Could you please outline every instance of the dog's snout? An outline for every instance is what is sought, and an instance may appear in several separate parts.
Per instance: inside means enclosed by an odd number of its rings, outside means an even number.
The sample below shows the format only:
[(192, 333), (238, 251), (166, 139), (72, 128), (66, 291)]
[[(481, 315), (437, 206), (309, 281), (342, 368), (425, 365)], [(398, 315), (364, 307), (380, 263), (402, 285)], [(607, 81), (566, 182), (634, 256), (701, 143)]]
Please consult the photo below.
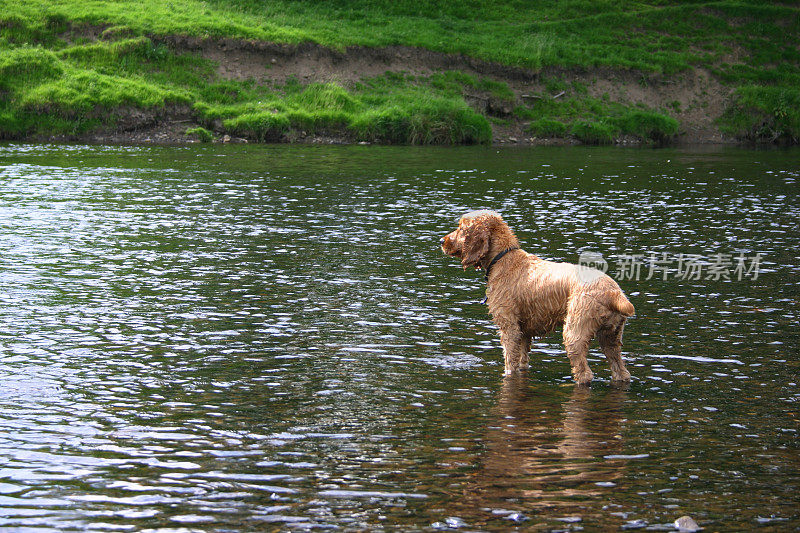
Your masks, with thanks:
[(444, 245), (445, 241), (445, 238), (443, 237), (441, 237), (439, 243), (440, 241), (440, 245)]

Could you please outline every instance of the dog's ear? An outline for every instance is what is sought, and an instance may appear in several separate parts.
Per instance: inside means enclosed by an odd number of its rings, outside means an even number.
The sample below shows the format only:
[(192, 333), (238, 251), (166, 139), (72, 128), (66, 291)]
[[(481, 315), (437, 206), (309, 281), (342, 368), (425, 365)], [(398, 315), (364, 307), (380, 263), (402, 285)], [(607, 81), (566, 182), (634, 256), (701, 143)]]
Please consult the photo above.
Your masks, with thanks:
[(465, 270), (470, 266), (474, 266), (477, 268), (482, 258), (488, 253), (489, 249), (490, 233), (487, 220), (474, 221), (469, 227), (465, 228), (464, 250), (462, 262), (462, 265)]

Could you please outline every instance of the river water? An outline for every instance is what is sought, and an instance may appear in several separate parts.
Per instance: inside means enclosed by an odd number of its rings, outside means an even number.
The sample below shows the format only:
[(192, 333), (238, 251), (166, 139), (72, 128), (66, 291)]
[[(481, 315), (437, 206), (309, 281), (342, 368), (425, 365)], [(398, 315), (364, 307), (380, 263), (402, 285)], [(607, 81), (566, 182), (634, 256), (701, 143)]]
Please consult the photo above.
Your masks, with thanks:
[[(800, 370), (798, 332), (800, 281), (800, 152), (714, 149), (313, 147), (265, 146), (124, 147), (4, 144), (0, 154), (0, 530), (64, 529), (121, 531), (151, 529), (214, 531), (289, 530), (526, 530), (669, 529), (674, 519), (687, 514), (709, 530), (794, 530), (800, 527)], [(617, 388), (595, 344), (589, 362), (597, 376), (590, 389), (573, 386), (558, 333), (535, 342), (528, 373), (504, 380), (501, 348), (483, 305), (483, 277), (442, 254), (437, 243), (463, 212), (479, 207), (500, 210), (527, 250), (549, 259), (577, 262), (582, 252), (600, 253), (638, 311), (626, 328), (624, 352), (634, 381)]]

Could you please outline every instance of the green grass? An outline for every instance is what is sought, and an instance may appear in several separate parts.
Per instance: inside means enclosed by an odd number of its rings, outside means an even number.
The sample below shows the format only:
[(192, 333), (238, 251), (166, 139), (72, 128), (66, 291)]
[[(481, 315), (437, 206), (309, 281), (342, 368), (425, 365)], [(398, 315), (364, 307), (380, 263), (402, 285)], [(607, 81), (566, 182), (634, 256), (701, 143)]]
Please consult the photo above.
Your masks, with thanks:
[(532, 68), (548, 66), (581, 67), (609, 66), (668, 73), (676, 72), (697, 64), (715, 64), (733, 51), (742, 51), (755, 59), (750, 65), (769, 71), (780, 61), (797, 62), (799, 53), (796, 46), (800, 32), (797, 7), (789, 3), (768, 3), (757, 1), (672, 1), (660, 0), (621, 2), (606, 0), (564, 0), (556, 3), (509, 0), (501, 3), (484, 0), (453, 2), (446, 0), (331, 0), (324, 2), (284, 0), (201, 0), (95, 2), (28, 0), (21, 2), (4, 1), (1, 12), (5, 25), (19, 28), (9, 34), (16, 39), (40, 40), (48, 28), (61, 29), (72, 23), (125, 27), (137, 33), (225, 36), (291, 43), (313, 41), (330, 47), (408, 45), (451, 53), (459, 53), (495, 62)]
[(800, 143), (800, 89), (787, 87), (744, 86), (736, 90), (734, 103), (730, 106), (720, 121), (724, 131), (750, 141), (780, 142), (794, 144)]
[(86, 58), (90, 55), (106, 56), (115, 52), (118, 59), (137, 54), (137, 49), (127, 43), (112, 45), (96, 45), (92, 47), (70, 47), (55, 53), (40, 47), (24, 47), (0, 49), (0, 95), (4, 96), (0, 102), (0, 137), (16, 137), (29, 134), (65, 133), (76, 134), (95, 128), (103, 122), (114, 122), (118, 113), (128, 108), (147, 109), (163, 108), (168, 105), (190, 104), (192, 100), (190, 93), (181, 89), (155, 83), (153, 79), (128, 74), (122, 69), (118, 70), (122, 75), (111, 74), (115, 69), (106, 69), (110, 74), (103, 73), (104, 68), (88, 69)]
[(390, 105), (371, 110), (355, 118), (350, 127), (357, 136), (380, 142), (418, 144), (465, 144), (486, 143), (491, 140), (492, 132), (491, 127), (485, 117), (477, 114), (462, 101), (451, 99), (431, 99), (410, 106)]
[(64, 115), (102, 112), (125, 106), (144, 108), (161, 107), (170, 103), (186, 103), (190, 101), (188, 95), (159, 87), (145, 81), (101, 74), (90, 70), (72, 70), (62, 77), (39, 85), (27, 91), (19, 100), (19, 104), (22, 109), (38, 112), (56, 111)]
[(594, 122), (581, 120), (573, 123), (570, 129), (570, 134), (585, 144), (611, 144), (616, 136), (619, 132), (618, 128), (612, 124), (607, 122)]
[(277, 88), (258, 85), (251, 81), (242, 82), (216, 79), (211, 62), (186, 54), (177, 54), (145, 37), (65, 45), (53, 51), (39, 46), (12, 47), (0, 50), (0, 92), (6, 96), (0, 106), (0, 136), (13, 138), (26, 135), (81, 134), (104, 123), (113, 125), (119, 115), (132, 107), (155, 113), (171, 105), (192, 105), (196, 118), (208, 128), (264, 142), (271, 142), (311, 134), (342, 136), (350, 140), (412, 144), (462, 144), (490, 142), (492, 133), (487, 118), (473, 111), (460, 95), (467, 91), (484, 91), (508, 100), (514, 95), (505, 84), (456, 72), (445, 72), (419, 79), (394, 73), (365, 80), (350, 90), (334, 83), (302, 85), (295, 80)]
[[(542, 137), (566, 137), (571, 136), (586, 144), (612, 144), (619, 136), (632, 136), (646, 143), (661, 144), (667, 143), (679, 133), (679, 123), (665, 112), (632, 107), (622, 104), (579, 94), (557, 99), (542, 95), (531, 104), (515, 109), (515, 114), (524, 119), (532, 119), (527, 128), (528, 133)], [(554, 88), (561, 89), (561, 85)]]
[(452, 96), (460, 96), (466, 91), (470, 91), (486, 93), (492, 97), (501, 101), (513, 102), (515, 96), (513, 92), (507, 84), (484, 77), (478, 77), (462, 72), (453, 70), (434, 74), (428, 78), (428, 82), (432, 87), (448, 93)]
[(733, 98), (719, 125), (726, 133), (750, 140), (798, 142), (798, 89), (800, 85), (800, 7), (794, 3), (747, 0), (692, 1), (662, 0), (619, 2), (608, 0), (565, 0), (561, 2), (466, 0), (462, 3), (443, 0), (329, 0), (325, 2), (290, 0), (188, 0), (156, 1), (0, 0), (0, 137), (80, 133), (111, 124), (132, 107), (152, 116), (171, 106), (189, 106), (206, 128), (261, 140), (291, 139), (306, 134), (339, 134), (353, 140), (399, 143), (470, 143), (491, 141), (491, 124), (499, 121), (485, 110), (475, 110), (465, 103), (476, 96), (510, 107), (519, 104), (512, 89), (500, 80), (453, 70), (419, 77), (394, 73), (346, 87), (334, 84), (291, 84), (281, 87), (218, 78), (213, 62), (160, 45), (160, 36), (228, 37), (285, 43), (313, 42), (341, 50), (349, 46), (403, 46), (423, 48), (536, 71), (551, 69), (544, 81), (548, 96), (566, 90), (566, 97), (518, 107), (515, 118), (530, 121), (529, 132), (539, 136), (573, 136), (586, 142), (606, 142), (620, 135), (632, 135), (657, 144), (673, 138), (680, 129), (668, 109), (646, 109), (589, 97), (589, 88), (571, 81), (563, 72), (608, 69), (641, 73), (643, 81), (680, 76), (690, 69), (702, 67), (731, 88)]
[(0, 90), (10, 91), (16, 88), (31, 87), (42, 81), (56, 79), (64, 73), (62, 64), (54, 53), (39, 47), (22, 47), (0, 51)]
[(667, 142), (679, 132), (679, 124), (675, 119), (658, 112), (639, 110), (634, 110), (624, 113), (621, 117), (612, 118), (611, 122), (616, 125), (623, 134), (631, 135), (650, 142), (661, 143)]
[[(299, 87), (292, 84), (284, 88), (281, 94), (255, 104), (249, 103), (234, 105), (198, 105), (197, 110), (202, 120), (209, 126), (220, 120), (225, 129), (235, 134), (261, 141), (275, 141), (287, 136), (325, 134), (343, 134), (352, 140), (407, 144), (461, 144), (484, 143), (491, 141), (491, 128), (486, 118), (472, 110), (463, 100), (445, 95), (432, 95), (424, 89), (401, 86), (389, 91), (384, 83), (384, 90), (377, 92), (364, 85), (351, 93), (333, 82)], [(372, 80), (373, 84), (380, 84), (380, 80)]]
[(188, 128), (185, 134), (191, 136), (196, 136), (200, 141), (204, 143), (210, 143), (213, 139), (213, 133), (210, 131), (202, 127)]
[(567, 135), (569, 128), (564, 122), (550, 118), (541, 118), (529, 124), (527, 130), (528, 132), (540, 137), (552, 137), (557, 138), (564, 137)]

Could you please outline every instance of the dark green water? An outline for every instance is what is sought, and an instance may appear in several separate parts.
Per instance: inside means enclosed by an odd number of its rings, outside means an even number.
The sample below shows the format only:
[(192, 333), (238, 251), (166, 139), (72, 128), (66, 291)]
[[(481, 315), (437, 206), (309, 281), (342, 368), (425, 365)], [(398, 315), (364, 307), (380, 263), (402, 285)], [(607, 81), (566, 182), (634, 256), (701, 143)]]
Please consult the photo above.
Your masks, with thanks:
[[(798, 327), (800, 284), (800, 151), (709, 151), (546, 148), (520, 150), (351, 147), (119, 147), (0, 145), (0, 530), (90, 529), (120, 531), (163, 528), (214, 531), (317, 529), (414, 531), (448, 527), (475, 530), (663, 528), (687, 513), (711, 531), (796, 530), (800, 525), (800, 391)], [(515, 229), (524, 248), (546, 258), (576, 262), (581, 251), (601, 251), (616, 277), (626, 254), (644, 257), (640, 278), (619, 280), (638, 312), (626, 328), (624, 352), (635, 381), (625, 389), (611, 387), (608, 368), (596, 348), (589, 360), (597, 378), (590, 389), (574, 387), (557, 333), (535, 344), (528, 374), (504, 380), (500, 343), (482, 305), (483, 278), (442, 255), (437, 243), (463, 212), (476, 208), (497, 208)], [(650, 254), (672, 269), (682, 253), (704, 268), (700, 279), (682, 279), (674, 271), (648, 273)], [(735, 258), (742, 254), (749, 268), (756, 253), (763, 255), (758, 274), (736, 279)], [(713, 277), (714, 263), (730, 266)]]

